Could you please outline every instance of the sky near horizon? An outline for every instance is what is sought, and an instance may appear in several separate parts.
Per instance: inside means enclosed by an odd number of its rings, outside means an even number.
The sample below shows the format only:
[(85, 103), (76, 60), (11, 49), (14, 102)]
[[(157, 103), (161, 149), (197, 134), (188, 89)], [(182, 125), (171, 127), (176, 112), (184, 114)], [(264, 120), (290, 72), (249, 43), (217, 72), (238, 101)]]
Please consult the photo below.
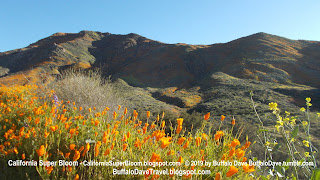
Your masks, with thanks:
[(223, 43), (259, 32), (263, 32), (280, 36), (295, 40), (299, 39), (320, 41), (320, 0), (314, 0), (303, 1), (299, 0), (202, 0), (197, 1), (193, 0), (163, 0), (159, 1), (141, 0), (111, 0), (56, 0), (52, 1), (46, 0), (0, 0), (0, 52), (26, 47), (30, 44), (49, 36), (57, 32), (76, 33), (83, 30), (88, 30), (121, 34), (136, 33), (151, 39), (167, 43), (208, 44)]

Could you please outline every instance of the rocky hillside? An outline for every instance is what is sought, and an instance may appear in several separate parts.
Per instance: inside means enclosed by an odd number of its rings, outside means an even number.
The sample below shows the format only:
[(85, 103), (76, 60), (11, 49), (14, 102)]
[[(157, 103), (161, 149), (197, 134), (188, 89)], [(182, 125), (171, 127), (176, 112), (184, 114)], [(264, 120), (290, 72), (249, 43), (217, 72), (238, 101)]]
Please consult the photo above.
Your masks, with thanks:
[(284, 84), (296, 83), (319, 87), (320, 83), (320, 43), (311, 41), (297, 41), (263, 33), (258, 33), (223, 44), (203, 45), (173, 44), (167, 44), (151, 40), (136, 34), (120, 35), (88, 31), (84, 31), (75, 34), (67, 33), (56, 33), (25, 48), (5, 52), (0, 54), (0, 76), (14, 75), (19, 72), (39, 69), (52, 74), (58, 73), (62, 69), (69, 66), (74, 66), (83, 68), (98, 67), (103, 67), (105, 74), (124, 79), (131, 85), (143, 87), (169, 87), (173, 86), (184, 87), (192, 87), (204, 79), (217, 72), (222, 72), (238, 78), (253, 79), (260, 81), (277, 82)]

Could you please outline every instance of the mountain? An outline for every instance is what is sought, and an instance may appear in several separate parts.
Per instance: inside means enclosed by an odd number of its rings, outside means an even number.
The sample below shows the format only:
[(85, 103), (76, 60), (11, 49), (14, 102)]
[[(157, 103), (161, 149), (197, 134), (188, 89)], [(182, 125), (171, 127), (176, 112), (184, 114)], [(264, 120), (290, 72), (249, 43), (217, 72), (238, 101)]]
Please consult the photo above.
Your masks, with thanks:
[(149, 39), (136, 34), (120, 35), (88, 31), (82, 31), (78, 33), (58, 33), (32, 44), (25, 48), (0, 53), (0, 76), (10, 75), (24, 71), (42, 71), (56, 73), (67, 66), (73, 66), (85, 68), (105, 66), (105, 74), (125, 79), (130, 84), (142, 87), (168, 87), (172, 86), (185, 87), (192, 87), (216, 72), (222, 72), (238, 78), (255, 79), (260, 81), (275, 82), (286, 84), (295, 83), (308, 85), (316, 87), (320, 87), (320, 43), (313, 41), (296, 41), (264, 33), (258, 33), (223, 44), (201, 45), (175, 44), (167, 44)]
[[(258, 33), (237, 39), (230, 42), (210, 45), (170, 44), (152, 40), (137, 34), (121, 35), (89, 31), (82, 31), (78, 33), (57, 33), (31, 44), (27, 47), (0, 53), (0, 84), (25, 84), (31, 81), (36, 81), (44, 75), (58, 75), (65, 69), (71, 67), (86, 69), (100, 67), (104, 75), (113, 77), (121, 88), (132, 87), (150, 99), (150, 108), (156, 102), (166, 103), (175, 107), (177, 111), (199, 112), (214, 111), (223, 114), (229, 113), (234, 115), (246, 113), (253, 109), (247, 105), (250, 101), (248, 92), (252, 90), (257, 94), (253, 97), (261, 104), (261, 112), (269, 102), (277, 100), (282, 101), (284, 106), (290, 109), (303, 105), (305, 96), (312, 96), (314, 100), (320, 100), (319, 90), (320, 84), (320, 42), (316, 41), (293, 40), (265, 33)], [(141, 109), (146, 107), (140, 104)], [(136, 104), (132, 107), (140, 106)]]

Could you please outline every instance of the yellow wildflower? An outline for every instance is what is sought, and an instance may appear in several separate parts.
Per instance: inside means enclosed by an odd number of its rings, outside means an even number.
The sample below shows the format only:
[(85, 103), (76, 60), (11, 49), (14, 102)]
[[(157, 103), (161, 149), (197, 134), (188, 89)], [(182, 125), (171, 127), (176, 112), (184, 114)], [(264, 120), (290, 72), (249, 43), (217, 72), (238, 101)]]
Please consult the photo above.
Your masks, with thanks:
[(304, 127), (308, 125), (308, 122), (306, 121), (302, 121), (302, 124)]
[(309, 97), (308, 96), (305, 100), (307, 101), (305, 102), (309, 102), (307, 103), (311, 102), (311, 98)]
[(309, 147), (309, 141), (303, 140), (303, 142), (304, 146)]
[(310, 157), (310, 156), (309, 152), (306, 152), (304, 153), (305, 157)]
[(277, 103), (273, 102), (272, 102), (270, 103), (269, 104), (269, 109), (272, 110), (278, 110), (277, 105), (278, 107)]

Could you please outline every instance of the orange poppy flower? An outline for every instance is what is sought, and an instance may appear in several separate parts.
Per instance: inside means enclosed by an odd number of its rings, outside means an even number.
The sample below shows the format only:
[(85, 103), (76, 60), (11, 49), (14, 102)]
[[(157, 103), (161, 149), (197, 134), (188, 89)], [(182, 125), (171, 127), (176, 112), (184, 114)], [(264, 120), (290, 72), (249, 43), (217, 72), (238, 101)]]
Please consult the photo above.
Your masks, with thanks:
[(80, 152), (76, 150), (73, 158), (73, 161), (77, 161), (80, 157)]
[(86, 142), (85, 151), (89, 151), (90, 149), (90, 145), (91, 144), (87, 143)]
[(76, 129), (70, 129), (69, 132), (72, 136), (76, 131)]
[(177, 125), (176, 134), (179, 134), (181, 132), (182, 128), (182, 126), (180, 124), (178, 127)]
[(81, 146), (79, 150), (81, 152), (83, 149), (84, 151), (84, 146)]
[(231, 147), (235, 147), (239, 145), (240, 145), (240, 143), (238, 139), (234, 139), (231, 143)]
[(38, 124), (40, 122), (40, 118), (36, 118), (35, 120), (35, 124)]
[(235, 153), (235, 149), (233, 147), (229, 152), (229, 157), (232, 157)]
[(54, 125), (56, 126), (50, 126), (50, 129), (53, 131), (51, 132), (55, 132), (58, 128), (58, 125)]
[(39, 157), (44, 155), (45, 153), (45, 149), (44, 145), (41, 145), (39, 149), (37, 150), (36, 151)]
[(100, 122), (98, 121), (100, 120), (95, 120), (94, 124), (96, 125), (94, 126), (98, 126)]
[(236, 124), (234, 117), (232, 120), (232, 123), (230, 124), (235, 125), (235, 122)]
[(14, 151), (15, 154), (18, 154), (18, 149), (15, 147), (13, 151)]
[(45, 139), (46, 138), (48, 137), (50, 133), (45, 130), (44, 135)]
[(46, 171), (47, 169), (47, 174), (51, 174), (52, 170), (53, 170), (53, 166), (45, 166)]
[(165, 126), (165, 121), (162, 121), (161, 126), (163, 129)]
[(65, 153), (65, 158), (69, 158), (69, 157), (71, 153), (69, 152), (70, 153)]
[(136, 138), (136, 140), (134, 144), (135, 147), (140, 148), (141, 148), (142, 144), (140, 140), (138, 139), (140, 138)]
[(163, 149), (170, 145), (172, 143), (170, 142), (172, 138), (170, 137), (164, 137), (160, 139), (161, 143), (161, 148)]
[(204, 133), (202, 133), (202, 138), (203, 140), (207, 140), (207, 137), (208, 135)]
[(76, 146), (75, 144), (70, 144), (69, 148), (71, 149), (69, 150), (74, 150)]
[(125, 142), (126, 140), (127, 142), (127, 136), (125, 135), (123, 135), (123, 137), (121, 141)]
[(187, 139), (184, 137), (180, 137), (177, 142), (178, 145), (180, 145)]
[(71, 172), (72, 170), (72, 166), (68, 166), (67, 169), (68, 167), (68, 172)]
[(147, 111), (147, 118), (151, 117), (150, 116), (150, 111)]
[(199, 147), (201, 142), (201, 137), (197, 137), (196, 140), (196, 146)]
[(123, 144), (123, 151), (126, 151), (128, 144)]
[(175, 151), (173, 150), (169, 150), (167, 153), (168, 157), (170, 155), (174, 155)]
[(187, 140), (183, 147), (185, 150), (187, 148), (190, 142), (188, 141), (190, 140)]
[(246, 162), (247, 160), (247, 158), (245, 157), (242, 158), (244, 159), (240, 162)]
[(226, 174), (227, 177), (233, 176), (234, 174), (238, 173), (238, 168), (234, 167), (236, 166), (231, 166), (229, 170)]
[(109, 152), (111, 151), (108, 147), (104, 153), (104, 156), (106, 156), (111, 153)]
[(147, 127), (143, 127), (143, 134), (145, 134), (147, 130)]
[(224, 121), (225, 117), (224, 115), (221, 115), (221, 121)]
[(75, 180), (79, 180), (79, 175), (77, 174), (76, 173)]
[(155, 162), (160, 159), (160, 155), (157, 154), (153, 152), (151, 157), (149, 161), (151, 162)]
[(239, 149), (236, 153), (238, 159), (242, 158), (245, 154), (245, 151), (240, 149), (240, 151)]
[(241, 166), (243, 167), (243, 171), (247, 173), (254, 172), (255, 170), (253, 165), (246, 164), (246, 165)]
[(24, 134), (24, 127), (23, 127), (21, 128), (20, 128), (19, 132), (19, 136), (23, 136)]
[(178, 126), (182, 126), (183, 122), (184, 119), (182, 118), (178, 118), (177, 120), (177, 124)]
[(27, 140), (30, 136), (30, 134), (28, 133), (27, 134), (26, 132), (25, 137)]
[(114, 110), (113, 115), (113, 119), (116, 119), (117, 118), (117, 114)]
[(150, 168), (148, 168), (145, 173), (144, 177), (146, 178), (144, 179), (148, 179), (148, 178), (151, 174), (152, 173), (152, 169)]
[(210, 112), (209, 112), (205, 115), (204, 116), (204, 120), (206, 120), (207, 121), (210, 117)]
[(221, 176), (220, 172), (217, 172), (215, 176), (215, 180), (221, 180), (222, 179)]
[(98, 141), (95, 146), (95, 155), (94, 155), (96, 158), (99, 154), (99, 149), (101, 145), (101, 141)]
[(221, 138), (224, 134), (223, 131), (217, 131), (215, 135), (215, 139), (217, 142), (220, 138), (221, 140)]
[(240, 148), (243, 149), (243, 150), (249, 148), (249, 147), (251, 144), (251, 142), (250, 141), (246, 141), (245, 145), (244, 145)]

